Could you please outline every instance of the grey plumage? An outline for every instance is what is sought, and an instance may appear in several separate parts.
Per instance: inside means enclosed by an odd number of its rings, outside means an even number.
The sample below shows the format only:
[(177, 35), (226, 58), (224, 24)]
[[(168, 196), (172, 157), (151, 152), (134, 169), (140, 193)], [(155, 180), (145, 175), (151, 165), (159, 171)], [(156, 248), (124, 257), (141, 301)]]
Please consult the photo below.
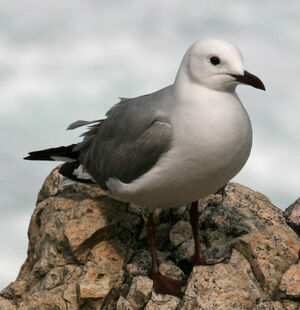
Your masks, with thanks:
[(169, 86), (154, 93), (130, 99), (123, 98), (106, 113), (107, 119), (92, 122), (82, 121), (77, 121), (67, 128), (72, 129), (88, 124), (97, 123), (89, 127), (89, 130), (83, 134), (84, 138), (82, 142), (76, 145), (73, 150), (80, 152), (79, 161), (89, 173), (102, 188), (107, 189), (105, 182), (110, 177), (116, 178), (125, 183), (129, 183), (142, 175), (152, 168), (163, 154), (170, 149), (172, 140), (172, 126), (160, 111), (166, 110), (166, 107), (162, 108), (165, 100), (160, 100), (169, 90)]
[(82, 126), (88, 125), (94, 123), (101, 121), (102, 120), (87, 121), (83, 120), (79, 120), (77, 121), (76, 121), (70, 124), (67, 128), (67, 130), (72, 130)]

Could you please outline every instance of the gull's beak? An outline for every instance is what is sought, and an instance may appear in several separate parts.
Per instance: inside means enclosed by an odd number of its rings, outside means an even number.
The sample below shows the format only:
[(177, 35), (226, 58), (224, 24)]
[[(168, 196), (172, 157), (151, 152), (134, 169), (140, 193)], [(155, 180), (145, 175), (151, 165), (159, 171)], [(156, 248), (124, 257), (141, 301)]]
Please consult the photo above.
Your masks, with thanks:
[(239, 82), (245, 84), (250, 85), (256, 88), (260, 89), (265, 90), (265, 87), (261, 80), (256, 76), (246, 71), (245, 70), (243, 75), (230, 75), (233, 77)]

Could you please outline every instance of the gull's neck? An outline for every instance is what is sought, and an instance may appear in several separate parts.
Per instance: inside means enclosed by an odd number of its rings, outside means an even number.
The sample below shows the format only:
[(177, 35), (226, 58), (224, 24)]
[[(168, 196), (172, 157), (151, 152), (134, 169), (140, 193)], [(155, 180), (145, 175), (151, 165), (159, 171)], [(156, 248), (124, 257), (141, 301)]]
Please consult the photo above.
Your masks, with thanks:
[(195, 98), (199, 96), (203, 96), (205, 94), (207, 95), (217, 92), (204, 86), (192, 80), (191, 79), (186, 71), (186, 67), (181, 65), (177, 74), (173, 85), (173, 89), (177, 99), (183, 99), (179, 101), (186, 101), (187, 98), (191, 99)]
[(190, 79), (187, 71), (187, 67), (186, 63), (187, 61), (188, 53), (186, 53), (183, 58), (178, 70), (174, 83), (175, 88), (178, 85), (188, 83), (190, 82)]

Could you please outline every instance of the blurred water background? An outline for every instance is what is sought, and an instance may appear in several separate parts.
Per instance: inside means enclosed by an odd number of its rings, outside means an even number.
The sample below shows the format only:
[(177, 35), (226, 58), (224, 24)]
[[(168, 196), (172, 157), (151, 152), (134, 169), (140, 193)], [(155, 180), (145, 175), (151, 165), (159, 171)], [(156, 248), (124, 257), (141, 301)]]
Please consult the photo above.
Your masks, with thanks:
[(261, 77), (268, 91), (264, 92), (240, 85), (238, 92), (251, 118), (254, 130), (254, 142), (251, 157), (243, 170), (234, 180), (261, 192), (267, 195), (275, 205), (284, 209), (300, 195), (300, 136), (300, 2), (296, 0), (285, 1), (273, 0), (233, 1), (178, 1), (140, 1), (136, 0), (118, 1), (89, 0), (15, 1), (0, 1), (0, 211), (0, 289), (15, 279), (18, 271), (26, 256), (27, 242), (26, 232), (35, 203), (37, 194), (45, 178), (56, 164), (45, 162), (26, 162), (21, 159), (29, 151), (76, 142), (80, 132), (65, 132), (66, 125), (78, 119), (94, 120), (103, 117), (106, 110), (117, 101), (117, 97), (132, 97), (151, 92), (172, 83), (183, 55), (190, 44), (199, 38), (216, 37), (232, 41), (242, 50), (247, 70)]

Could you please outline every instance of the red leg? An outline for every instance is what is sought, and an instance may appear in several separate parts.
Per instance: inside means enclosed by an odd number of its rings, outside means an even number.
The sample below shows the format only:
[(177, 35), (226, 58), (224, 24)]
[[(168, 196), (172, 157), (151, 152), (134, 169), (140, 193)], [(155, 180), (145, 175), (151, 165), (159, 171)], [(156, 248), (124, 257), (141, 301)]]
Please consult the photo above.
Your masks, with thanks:
[(150, 245), (151, 254), (152, 262), (152, 275), (154, 291), (160, 294), (167, 294), (177, 296), (181, 296), (181, 287), (184, 285), (185, 281), (172, 279), (164, 276), (159, 272), (156, 255), (155, 248), (155, 238), (156, 228), (153, 222), (153, 215), (152, 212), (149, 216), (147, 223), (147, 227)]
[(192, 228), (194, 238), (195, 246), (195, 264), (198, 265), (205, 265), (205, 261), (201, 253), (200, 239), (199, 232), (198, 222), (199, 220), (198, 205), (198, 201), (193, 201), (195, 202), (192, 202), (190, 210), (190, 221)]

